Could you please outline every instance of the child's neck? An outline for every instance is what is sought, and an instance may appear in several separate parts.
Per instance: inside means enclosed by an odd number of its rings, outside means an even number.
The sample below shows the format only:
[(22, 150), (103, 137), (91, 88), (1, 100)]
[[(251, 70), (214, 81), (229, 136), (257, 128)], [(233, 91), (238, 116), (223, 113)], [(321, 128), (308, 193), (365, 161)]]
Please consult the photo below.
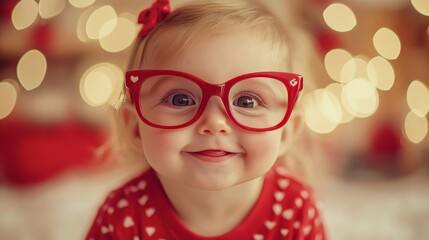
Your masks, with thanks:
[(244, 219), (258, 199), (263, 183), (263, 178), (259, 178), (224, 190), (216, 191), (206, 191), (190, 187), (175, 183), (160, 176), (160, 180), (169, 199), (177, 212), (178, 215), (185, 225), (192, 231), (198, 234), (209, 237), (223, 234), (228, 232), (238, 225)]

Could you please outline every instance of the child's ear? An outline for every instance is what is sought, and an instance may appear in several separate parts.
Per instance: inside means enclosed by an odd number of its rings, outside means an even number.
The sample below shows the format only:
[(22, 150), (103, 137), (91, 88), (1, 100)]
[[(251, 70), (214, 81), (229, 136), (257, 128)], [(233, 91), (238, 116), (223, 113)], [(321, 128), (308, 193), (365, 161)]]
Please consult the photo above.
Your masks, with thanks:
[(140, 135), (139, 125), (140, 119), (135, 111), (134, 106), (128, 103), (124, 103), (119, 109), (118, 116), (120, 124), (120, 130), (122, 130), (124, 135), (127, 140), (129, 144), (134, 150), (138, 152), (142, 152), (142, 145)]
[(292, 146), (295, 141), (299, 136), (299, 134), (301, 134), (302, 129), (304, 125), (304, 121), (302, 113), (300, 110), (294, 112), (284, 127), (283, 132), (281, 138), (281, 143), (279, 151), (279, 156), (284, 156), (287, 152)]

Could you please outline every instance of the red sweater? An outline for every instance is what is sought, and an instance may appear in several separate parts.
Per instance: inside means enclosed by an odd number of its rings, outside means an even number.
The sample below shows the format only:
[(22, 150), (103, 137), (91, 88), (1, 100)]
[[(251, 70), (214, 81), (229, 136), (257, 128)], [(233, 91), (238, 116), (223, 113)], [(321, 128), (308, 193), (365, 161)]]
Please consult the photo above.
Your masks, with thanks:
[(266, 175), (261, 193), (257, 201), (241, 224), (229, 232), (215, 237), (204, 237), (190, 231), (181, 221), (167, 197), (153, 169), (149, 170), (120, 187), (109, 195), (100, 209), (94, 222), (86, 238), (88, 240), (121, 239), (126, 240), (141, 240), (145, 239), (164, 240), (240, 240), (244, 239), (255, 240), (279, 239), (298, 240), (322, 240), (326, 239), (324, 228), (310, 189), (289, 174), (285, 168), (277, 166)]

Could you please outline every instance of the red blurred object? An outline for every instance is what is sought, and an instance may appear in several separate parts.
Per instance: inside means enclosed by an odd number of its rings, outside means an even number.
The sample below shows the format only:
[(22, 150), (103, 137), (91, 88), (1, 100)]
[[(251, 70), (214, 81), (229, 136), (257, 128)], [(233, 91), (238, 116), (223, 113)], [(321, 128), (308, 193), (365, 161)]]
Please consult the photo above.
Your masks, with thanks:
[(43, 125), (26, 122), (15, 119), (7, 118), (0, 121), (0, 179), (3, 178), (10, 183), (20, 185), (26, 185), (38, 183), (47, 180), (52, 177), (73, 167), (94, 165), (99, 164), (104, 158), (96, 158), (96, 149), (104, 143), (106, 136), (98, 129), (86, 126), (75, 121), (70, 121), (53, 125)]
[(384, 121), (377, 124), (372, 133), (370, 140), (369, 158), (371, 167), (389, 172), (393, 174), (397, 174), (398, 172), (402, 149), (401, 140), (401, 134), (399, 129), (391, 123), (386, 121)]
[(316, 33), (316, 37), (319, 49), (322, 54), (327, 54), (330, 50), (341, 47), (341, 44), (339, 39), (335, 34), (334, 32), (327, 29), (321, 29)]
[(313, 0), (314, 3), (324, 6), (328, 4), (330, 1), (331, 0)]
[(371, 153), (376, 156), (389, 156), (396, 155), (400, 154), (401, 150), (401, 135), (399, 131), (395, 127), (388, 123), (379, 124), (374, 130), (371, 142)]
[(11, 18), (13, 10), (15, 6), (18, 2), (18, 0), (1, 0), (0, 3), (0, 20), (3, 21), (7, 22), (11, 22)]
[(45, 53), (49, 53), (50, 49), (51, 51), (51, 46), (53, 46), (53, 35), (54, 35), (52, 26), (50, 22), (44, 22), (39, 24), (38, 24), (33, 27), (32, 31), (31, 48), (34, 48), (39, 50)]

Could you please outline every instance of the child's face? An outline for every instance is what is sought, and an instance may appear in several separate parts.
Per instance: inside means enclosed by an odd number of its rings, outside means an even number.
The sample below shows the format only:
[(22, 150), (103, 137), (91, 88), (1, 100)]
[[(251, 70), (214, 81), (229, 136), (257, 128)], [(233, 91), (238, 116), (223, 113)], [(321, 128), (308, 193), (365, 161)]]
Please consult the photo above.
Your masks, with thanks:
[[(278, 156), (280, 147), (285, 138), (283, 128), (266, 132), (253, 132), (242, 129), (233, 123), (226, 114), (225, 109), (219, 97), (211, 97), (202, 115), (197, 122), (187, 127), (173, 130), (154, 128), (147, 125), (139, 120), (140, 143), (148, 162), (163, 178), (204, 190), (218, 190), (227, 188), (262, 176), (272, 167)], [(190, 44), (172, 58), (162, 61), (147, 61), (158, 63), (152, 65), (144, 66), (145, 69), (165, 69), (183, 71), (199, 77), (210, 83), (218, 84), (241, 74), (260, 71), (282, 71), (277, 55), (267, 47), (267, 44), (248, 35), (240, 35), (226, 35), (209, 38), (202, 38)], [(165, 36), (166, 39), (175, 36)]]

